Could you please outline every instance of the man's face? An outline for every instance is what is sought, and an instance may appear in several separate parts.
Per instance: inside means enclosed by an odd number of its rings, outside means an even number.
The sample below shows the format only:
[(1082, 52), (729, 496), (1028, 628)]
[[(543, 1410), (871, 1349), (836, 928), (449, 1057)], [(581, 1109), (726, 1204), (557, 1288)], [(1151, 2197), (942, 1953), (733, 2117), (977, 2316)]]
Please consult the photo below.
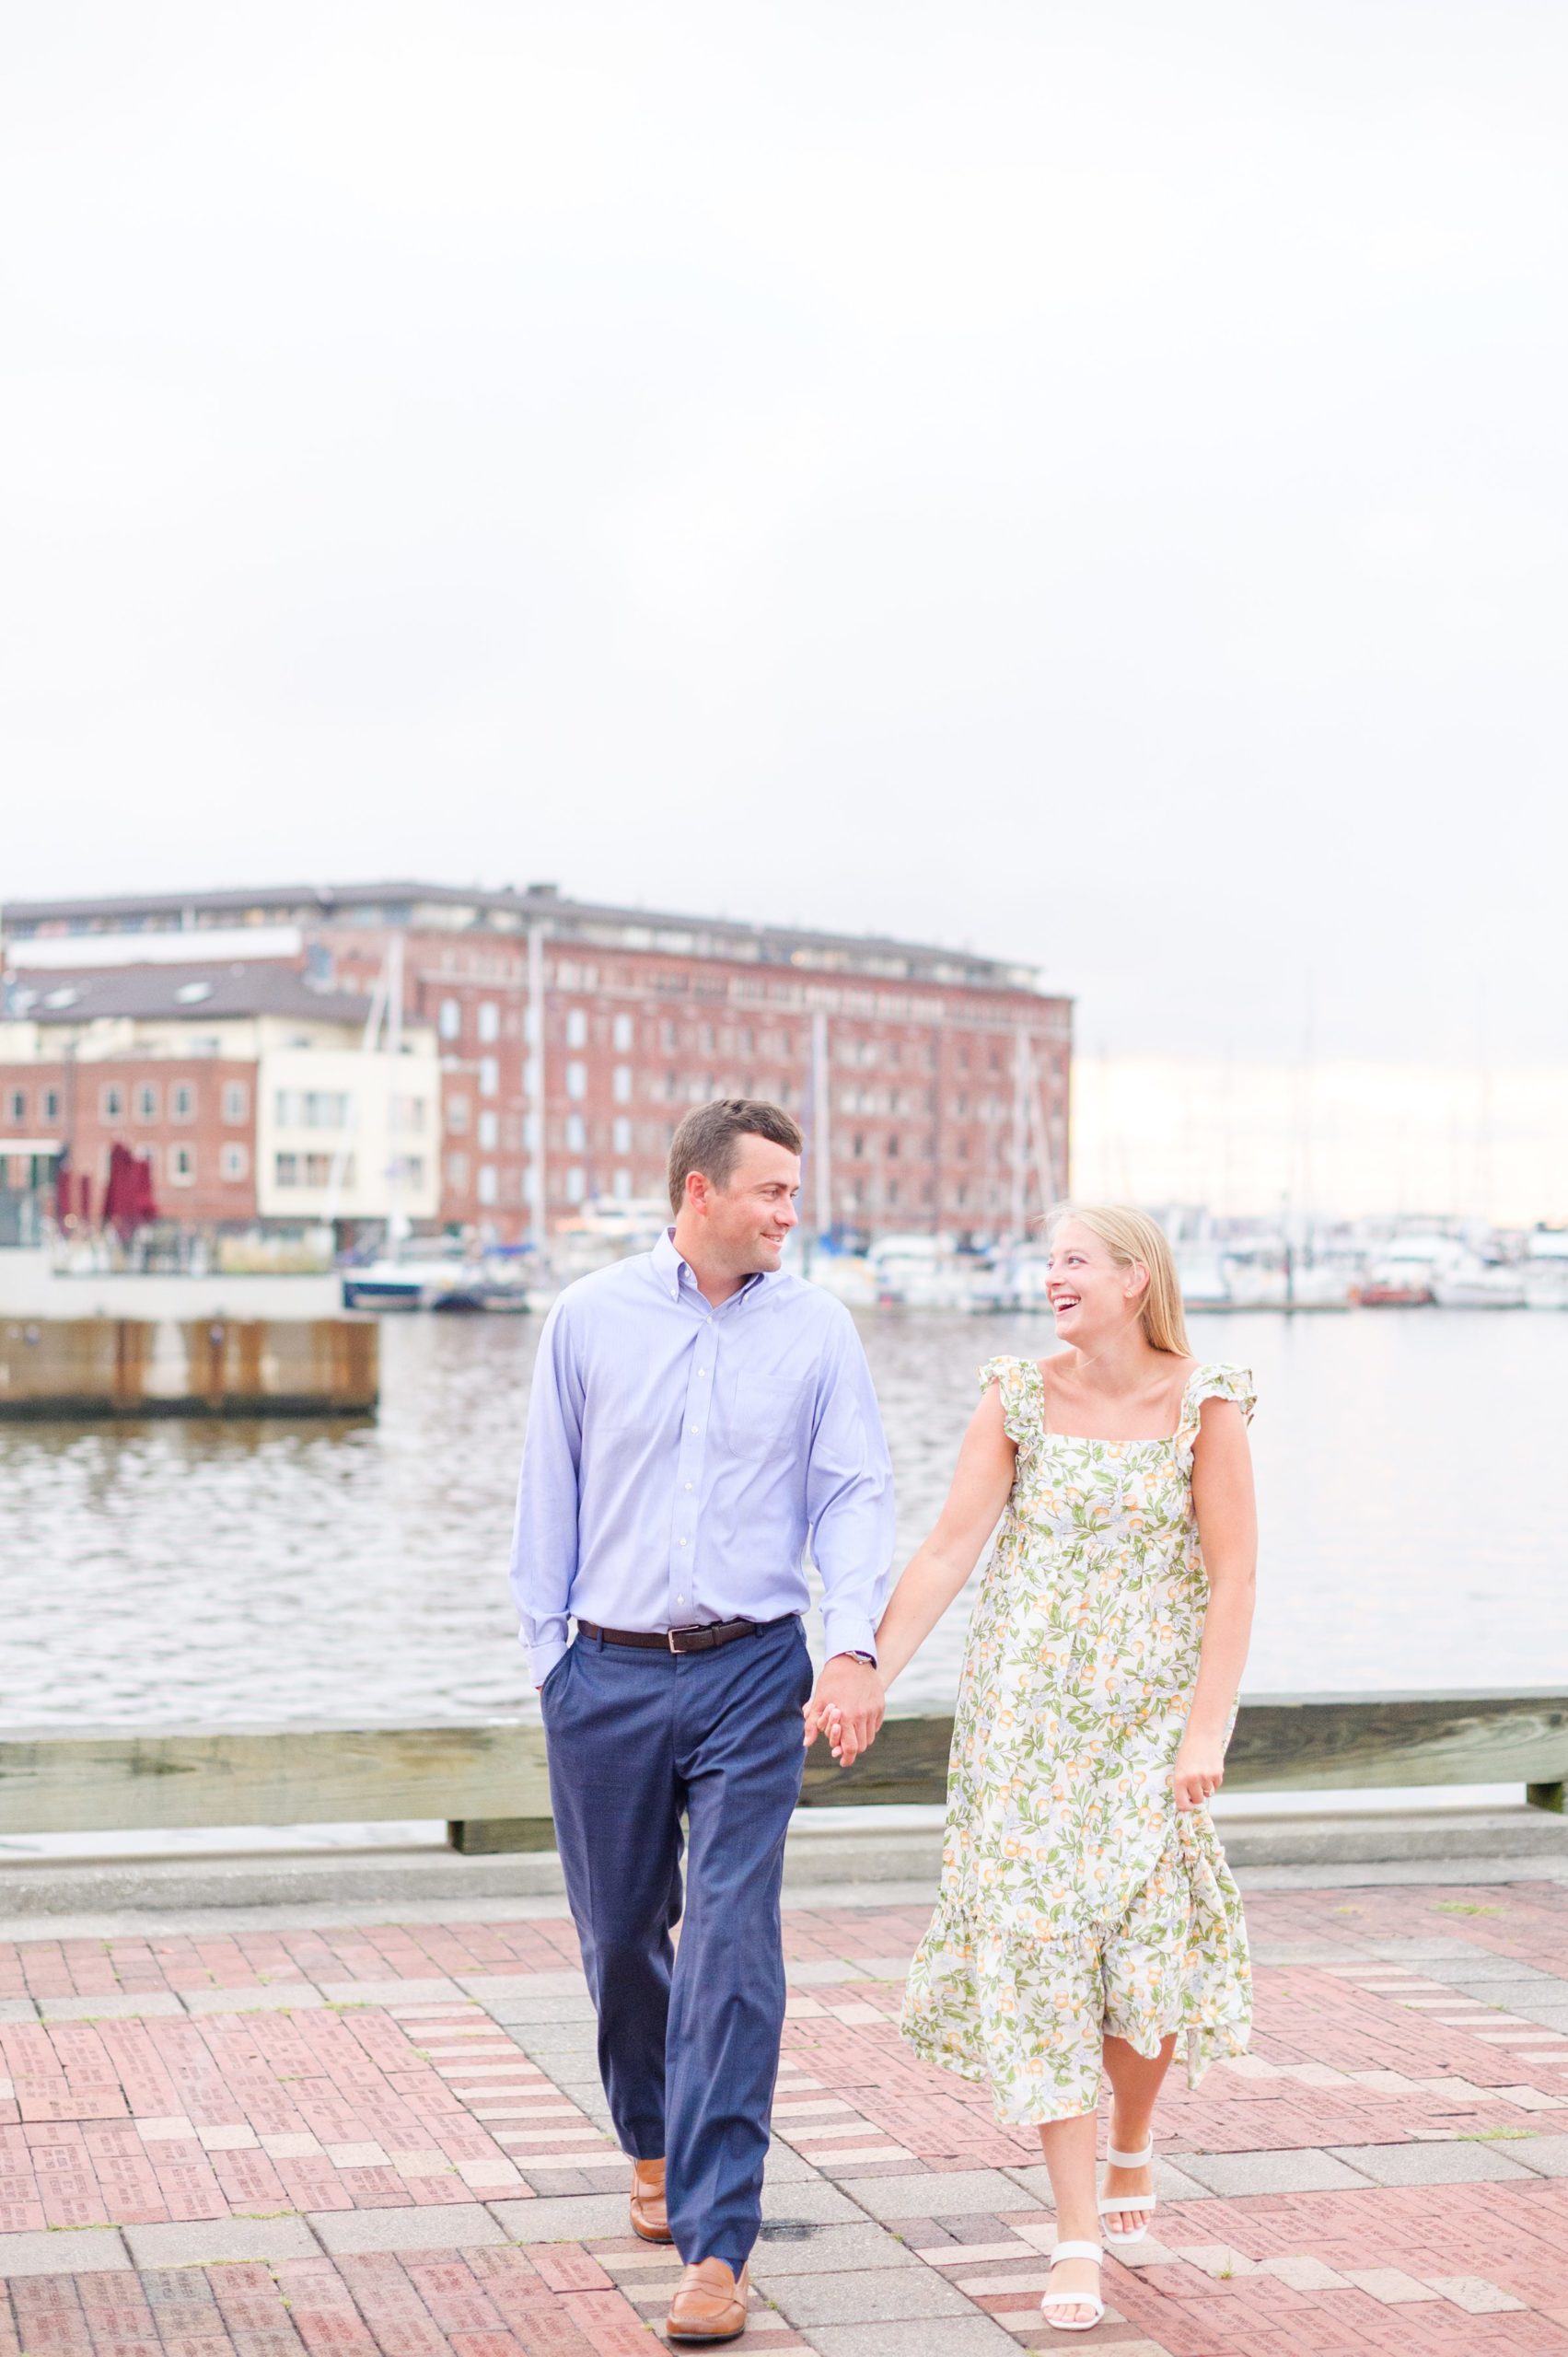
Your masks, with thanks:
[(749, 1134), (741, 1138), (735, 1166), (723, 1190), (705, 1184), (703, 1200), (706, 1241), (737, 1275), (778, 1270), (786, 1236), (798, 1222), (795, 1201), (799, 1189), (800, 1159), (786, 1148), (757, 1135)]

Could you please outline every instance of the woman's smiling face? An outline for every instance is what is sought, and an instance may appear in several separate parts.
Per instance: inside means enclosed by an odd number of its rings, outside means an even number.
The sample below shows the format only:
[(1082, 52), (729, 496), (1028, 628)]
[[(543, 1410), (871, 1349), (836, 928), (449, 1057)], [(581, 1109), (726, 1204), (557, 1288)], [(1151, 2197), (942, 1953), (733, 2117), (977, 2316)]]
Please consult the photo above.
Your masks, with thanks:
[(1047, 1286), (1060, 1339), (1076, 1346), (1133, 1322), (1149, 1277), (1142, 1264), (1119, 1265), (1108, 1246), (1088, 1227), (1070, 1217), (1063, 1221), (1051, 1237)]

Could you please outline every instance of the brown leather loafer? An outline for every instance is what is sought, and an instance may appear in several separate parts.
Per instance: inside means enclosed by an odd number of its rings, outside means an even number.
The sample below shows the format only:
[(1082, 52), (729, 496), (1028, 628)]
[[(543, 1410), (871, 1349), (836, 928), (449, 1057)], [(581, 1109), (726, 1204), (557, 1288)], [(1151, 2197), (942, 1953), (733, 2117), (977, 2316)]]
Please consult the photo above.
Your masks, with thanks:
[(634, 2235), (652, 2243), (668, 2244), (674, 2241), (668, 2222), (666, 2197), (666, 2162), (662, 2159), (651, 2160), (633, 2160), (630, 2203), (630, 2223)]
[(738, 2281), (726, 2262), (711, 2258), (688, 2265), (672, 2300), (666, 2325), (668, 2339), (681, 2343), (714, 2343), (738, 2338), (746, 2329), (749, 2271), (744, 2266)]

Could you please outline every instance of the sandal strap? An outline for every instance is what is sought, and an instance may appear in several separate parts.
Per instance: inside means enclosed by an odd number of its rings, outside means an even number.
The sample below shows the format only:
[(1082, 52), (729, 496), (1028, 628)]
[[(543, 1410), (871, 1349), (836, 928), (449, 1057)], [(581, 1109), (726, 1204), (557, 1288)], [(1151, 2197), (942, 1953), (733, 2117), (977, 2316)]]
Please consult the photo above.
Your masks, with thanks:
[(1135, 2153), (1122, 2152), (1112, 2147), (1109, 2148), (1106, 2155), (1109, 2165), (1121, 2167), (1135, 2167), (1151, 2164), (1154, 2156), (1154, 2141), (1151, 2135), (1144, 2150)]
[[(1102, 2263), (1103, 2254), (1101, 2245), (1086, 2239), (1057, 2241), (1050, 2256), (1050, 2264), (1053, 2266), (1063, 2259), (1090, 2259), (1098, 2265)], [(1066, 2296), (1088, 2296), (1085, 2295), (1062, 2295)]]
[(1100, 2217), (1132, 2210), (1152, 2213), (1157, 2205), (1157, 2197), (1151, 2196), (1108, 2196), (1099, 2198), (1097, 2206)]

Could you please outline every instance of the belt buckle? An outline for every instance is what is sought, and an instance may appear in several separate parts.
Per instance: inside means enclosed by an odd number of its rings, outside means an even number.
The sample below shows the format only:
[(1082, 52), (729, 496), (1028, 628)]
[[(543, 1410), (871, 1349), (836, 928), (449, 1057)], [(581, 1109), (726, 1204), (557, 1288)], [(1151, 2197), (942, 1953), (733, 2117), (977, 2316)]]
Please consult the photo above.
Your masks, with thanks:
[(705, 1624), (693, 1623), (681, 1625), (669, 1630), (667, 1633), (669, 1651), (674, 1655), (679, 1655), (683, 1650), (696, 1650), (696, 1648), (683, 1649), (677, 1644), (676, 1640), (679, 1635), (698, 1632)]

